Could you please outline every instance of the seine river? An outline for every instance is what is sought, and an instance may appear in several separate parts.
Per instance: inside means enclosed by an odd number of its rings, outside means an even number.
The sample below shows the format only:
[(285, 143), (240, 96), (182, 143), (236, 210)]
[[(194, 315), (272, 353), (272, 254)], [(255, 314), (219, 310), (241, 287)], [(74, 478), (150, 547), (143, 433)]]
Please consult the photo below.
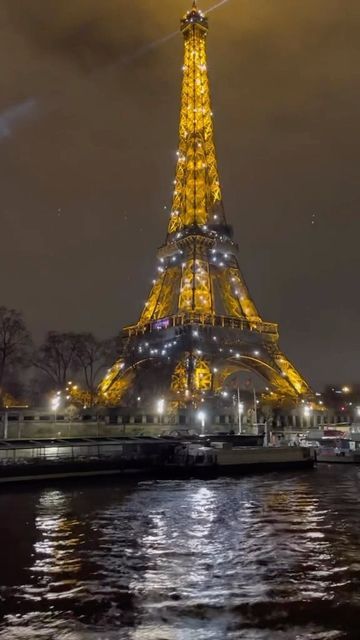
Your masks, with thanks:
[(1, 612), (0, 639), (59, 640), (331, 640), (360, 638), (360, 468), (324, 465), (313, 471), (263, 475), (203, 481), (146, 482), (122, 484), (118, 481), (86, 481), (29, 488), (1, 487), (0, 492), (0, 604)]

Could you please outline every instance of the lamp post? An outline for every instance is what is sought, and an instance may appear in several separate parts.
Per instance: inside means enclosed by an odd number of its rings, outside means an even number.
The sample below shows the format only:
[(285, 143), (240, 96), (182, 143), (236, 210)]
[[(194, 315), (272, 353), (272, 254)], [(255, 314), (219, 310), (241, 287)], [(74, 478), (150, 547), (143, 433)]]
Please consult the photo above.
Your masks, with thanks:
[(205, 433), (205, 429), (206, 415), (204, 411), (199, 411), (198, 414), (198, 418), (201, 425), (201, 435), (204, 435)]
[(51, 408), (54, 413), (54, 421), (56, 424), (57, 413), (60, 403), (60, 393), (59, 393), (51, 399)]
[(305, 419), (306, 419), (308, 429), (311, 425), (310, 424), (312, 411), (312, 407), (308, 405), (306, 405), (303, 410)]
[(164, 413), (165, 403), (165, 402), (164, 398), (160, 398), (157, 402), (157, 412), (159, 416), (159, 423), (162, 424), (162, 417)]
[(356, 409), (356, 419), (357, 417), (356, 423), (359, 424), (360, 420), (360, 406), (357, 406)]
[(237, 398), (238, 418), (238, 434), (241, 435), (242, 431), (242, 417), (244, 409), (244, 405), (240, 400), (240, 391), (238, 386), (237, 393)]
[(6, 440), (8, 437), (8, 413), (6, 409), (5, 410), (3, 416), (4, 420), (4, 424), (3, 435), (4, 440)]
[(257, 399), (255, 386), (253, 386), (253, 393), (254, 411), (254, 415), (255, 425), (257, 426), (258, 417), (257, 416)]

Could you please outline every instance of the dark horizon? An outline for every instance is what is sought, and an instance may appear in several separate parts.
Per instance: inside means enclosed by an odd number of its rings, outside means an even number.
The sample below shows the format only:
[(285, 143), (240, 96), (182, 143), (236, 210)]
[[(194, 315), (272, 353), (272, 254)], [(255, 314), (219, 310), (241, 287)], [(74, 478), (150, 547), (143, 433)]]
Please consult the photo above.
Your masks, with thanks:
[[(3, 181), (1, 214), (3, 237), (0, 265), (0, 305), (22, 309), (36, 341), (49, 329), (91, 331), (102, 337), (117, 333), (123, 325), (136, 322), (148, 293), (155, 268), (155, 251), (165, 237), (175, 167), (182, 59), (181, 34), (156, 47), (148, 45), (174, 32), (190, 1), (175, 0), (169, 8), (135, 0), (129, 12), (125, 0), (98, 2), (77, 0), (70, 16), (61, 6), (40, 0), (24, 8), (19, 0), (0, 0), (0, 14), (3, 20), (2, 56), (3, 96), (0, 102), (0, 158)], [(360, 262), (357, 241), (359, 232), (357, 171), (359, 80), (358, 14), (355, 0), (348, 1), (346, 11), (334, 0), (297, 4), (281, 0), (272, 8), (265, 0), (255, 4), (230, 0), (210, 15), (208, 55), (219, 165), (228, 222), (233, 225), (240, 248), (240, 266), (264, 320), (280, 323), (280, 346), (315, 388), (336, 379), (342, 384), (359, 380), (357, 332), (360, 302), (356, 294)], [(215, 3), (198, 2), (203, 10)]]

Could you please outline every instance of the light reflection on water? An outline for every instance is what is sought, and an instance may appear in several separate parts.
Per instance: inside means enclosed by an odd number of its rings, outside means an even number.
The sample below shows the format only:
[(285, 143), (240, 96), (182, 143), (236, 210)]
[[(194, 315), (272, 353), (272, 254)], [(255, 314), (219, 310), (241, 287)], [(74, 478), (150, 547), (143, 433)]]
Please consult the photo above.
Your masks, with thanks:
[(39, 499), (35, 521), (35, 527), (39, 534), (39, 538), (34, 545), (33, 563), (29, 568), (30, 575), (34, 584), (26, 587), (23, 595), (24, 599), (56, 601), (71, 597), (82, 590), (82, 586), (78, 584), (77, 578), (81, 565), (79, 553), (83, 535), (80, 531), (80, 521), (69, 515), (69, 497), (58, 490), (49, 490), (42, 493)]
[[(0, 566), (6, 568), (0, 592), (0, 604), (3, 614), (0, 637), (5, 639), (108, 640), (328, 640), (360, 639), (360, 536), (359, 472), (357, 468), (322, 466), (318, 471), (202, 481), (149, 482), (124, 486), (116, 482), (84, 483), (71, 490), (69, 484), (31, 490), (6, 489), (0, 496), (1, 533)], [(15, 539), (19, 547), (10, 547)]]

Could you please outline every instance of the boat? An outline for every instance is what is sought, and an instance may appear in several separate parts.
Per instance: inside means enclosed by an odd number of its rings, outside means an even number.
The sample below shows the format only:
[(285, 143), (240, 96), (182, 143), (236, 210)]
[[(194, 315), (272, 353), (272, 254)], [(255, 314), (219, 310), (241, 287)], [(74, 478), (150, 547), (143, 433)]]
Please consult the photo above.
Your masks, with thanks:
[(356, 440), (352, 440), (351, 437), (326, 436), (319, 439), (319, 445), (317, 448), (317, 461), (321, 463), (348, 464), (360, 464), (360, 447), (359, 449), (360, 442)]
[(101, 438), (68, 438), (28, 440), (0, 440), (0, 483), (21, 482), (110, 475), (138, 477), (165, 478), (209, 477), (267, 471), (296, 469), (313, 467), (315, 459), (313, 449), (306, 447), (282, 447), (240, 446), (230, 439), (221, 441), (201, 440), (186, 441), (144, 437), (135, 438), (117, 437), (103, 437)]

